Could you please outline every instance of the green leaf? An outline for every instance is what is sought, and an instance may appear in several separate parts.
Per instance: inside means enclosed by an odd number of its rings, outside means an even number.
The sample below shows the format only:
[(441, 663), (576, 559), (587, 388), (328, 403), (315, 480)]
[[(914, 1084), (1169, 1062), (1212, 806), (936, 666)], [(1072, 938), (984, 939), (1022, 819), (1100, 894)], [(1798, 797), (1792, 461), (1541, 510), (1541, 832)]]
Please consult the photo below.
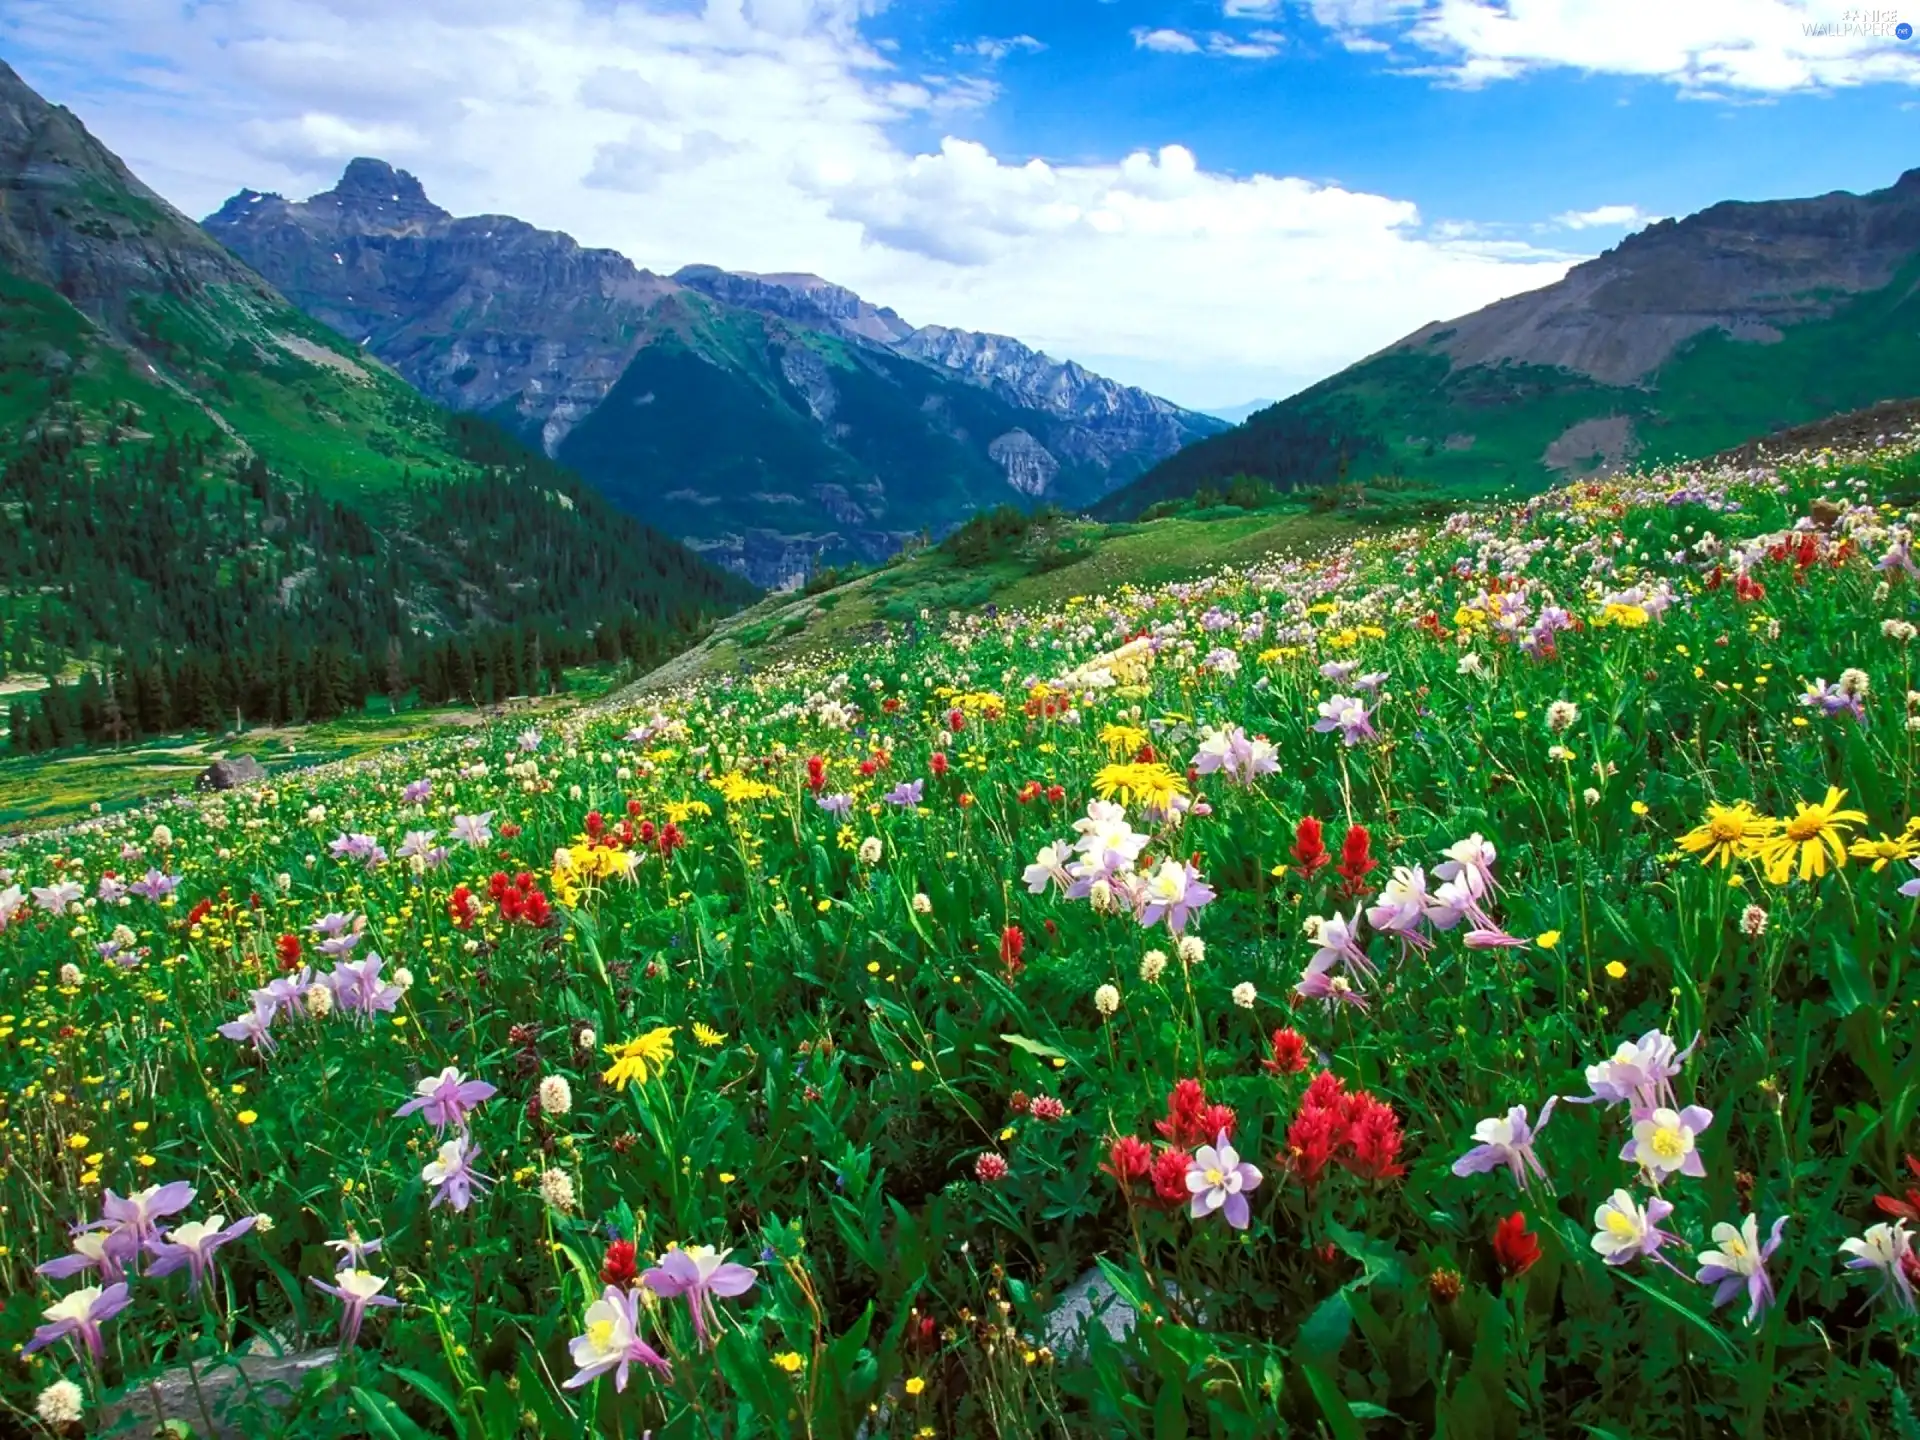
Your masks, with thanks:
[(1309, 1364), (1302, 1367), (1303, 1374), (1335, 1440), (1361, 1440), (1362, 1431), (1352, 1408), (1333, 1379), (1328, 1376), (1316, 1365)]
[(1067, 1058), (1062, 1051), (1018, 1034), (1002, 1034), (999, 1039), (1030, 1054), (1043, 1058)]
[(447, 1415), (456, 1433), (464, 1428), (464, 1421), (458, 1406), (450, 1394), (437, 1382), (419, 1371), (396, 1366), (389, 1366), (387, 1371), (405, 1382), (434, 1403)]

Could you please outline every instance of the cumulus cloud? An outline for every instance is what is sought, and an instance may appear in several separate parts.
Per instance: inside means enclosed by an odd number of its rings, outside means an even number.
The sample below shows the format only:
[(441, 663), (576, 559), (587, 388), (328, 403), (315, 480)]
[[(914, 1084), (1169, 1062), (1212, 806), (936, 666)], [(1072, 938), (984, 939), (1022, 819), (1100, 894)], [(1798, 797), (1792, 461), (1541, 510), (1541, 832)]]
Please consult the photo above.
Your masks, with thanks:
[(1607, 204), (1583, 211), (1568, 211), (1555, 216), (1554, 223), (1563, 228), (1578, 230), (1597, 228), (1637, 229), (1659, 218), (1647, 214), (1632, 204)]
[[(9, 0), (0, 18), (0, 47), (34, 85), (69, 106), (151, 183), (191, 214), (206, 214), (242, 185), (302, 196), (331, 185), (348, 157), (372, 153), (417, 173), (436, 202), (457, 214), (506, 213), (624, 253), (658, 272), (696, 261), (760, 272), (813, 270), (912, 319), (1004, 333), (1187, 402), (1289, 392), (1417, 327), (1559, 277), (1570, 257), (1511, 237), (1429, 226), (1408, 201), (1276, 174), (1227, 175), (1179, 144), (1072, 164), (1005, 153), (967, 134), (996, 92), (977, 68), (991, 53), (911, 57), (871, 44), (861, 30), (876, 0), (717, 0), (658, 9), (606, 0), (419, 0)], [(1243, 31), (1235, 43), (1278, 44)], [(905, 144), (912, 132), (949, 138)]]
[(1028, 34), (1020, 34), (1008, 37), (980, 37), (971, 42), (954, 45), (955, 54), (972, 54), (991, 61), (998, 61), (1013, 53), (1039, 53), (1047, 48), (1042, 42)]
[[(1920, 85), (1920, 49), (1893, 36), (1891, 15), (1880, 29), (1836, 24), (1842, 11), (1827, 0), (1580, 0), (1306, 0), (1314, 19), (1349, 44), (1393, 42), (1397, 52), (1419, 57), (1403, 68), (1476, 87), (1556, 68), (1667, 81), (1690, 95), (1706, 98), (1848, 87), (1880, 82)], [(1225, 0), (1227, 14), (1243, 13), (1250, 0)]]
[(1165, 53), (1199, 53), (1201, 46), (1192, 36), (1180, 31), (1168, 28), (1150, 28), (1140, 27), (1131, 32), (1136, 48)]

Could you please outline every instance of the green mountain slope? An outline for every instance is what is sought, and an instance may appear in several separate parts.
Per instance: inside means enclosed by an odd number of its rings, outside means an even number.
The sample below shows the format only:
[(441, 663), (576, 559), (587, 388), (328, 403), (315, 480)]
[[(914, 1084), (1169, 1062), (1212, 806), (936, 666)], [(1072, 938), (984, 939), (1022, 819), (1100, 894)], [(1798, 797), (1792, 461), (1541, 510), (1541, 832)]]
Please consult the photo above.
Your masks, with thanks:
[(1685, 220), (1650, 227), (1552, 285), (1445, 324), (1436, 324), (1250, 418), (1233, 431), (1187, 448), (1096, 506), (1094, 513), (1117, 519), (1247, 476), (1286, 488), (1387, 476), (1469, 490), (1536, 486), (1564, 477), (1700, 456), (1821, 417), (1920, 392), (1920, 170), (1887, 189), (1860, 197), (1842, 192), (1806, 200), (1718, 205)]
[[(369, 687), (494, 694), (545, 683), (554, 666), (582, 652), (650, 659), (679, 647), (752, 591), (614, 508), (567, 471), (476, 418), (451, 415), (299, 311), (136, 179), (65, 110), (47, 104), (0, 63), (0, 512), (0, 675), (102, 672), (88, 725), (64, 714), (58, 690), (30, 739), (55, 743), (99, 731), (320, 715), (352, 705)], [(518, 657), (511, 666), (490, 663), (507, 633)]]

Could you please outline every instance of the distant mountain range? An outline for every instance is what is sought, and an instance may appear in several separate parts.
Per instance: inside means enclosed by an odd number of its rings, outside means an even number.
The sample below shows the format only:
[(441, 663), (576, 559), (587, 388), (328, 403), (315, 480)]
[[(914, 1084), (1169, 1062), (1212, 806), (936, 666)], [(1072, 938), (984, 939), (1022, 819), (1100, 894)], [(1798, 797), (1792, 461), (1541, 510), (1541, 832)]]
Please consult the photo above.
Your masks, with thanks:
[(1239, 404), (1209, 409), (1202, 412), (1231, 425), (1242, 423), (1255, 413), (1276, 403), (1273, 399), (1257, 399)]
[(455, 217), (431, 202), (415, 177), (376, 159), (354, 159), (334, 188), (301, 201), (242, 190), (205, 221), (205, 229), (312, 315), (392, 366), (435, 402), (491, 417), (582, 474), (614, 501), (764, 586), (788, 585), (823, 563), (884, 559), (919, 532), (943, 533), (975, 510), (1001, 503), (1087, 505), (1225, 423), (1058, 361), (1010, 338), (910, 322), (812, 274), (742, 274), (694, 264), (665, 277), (636, 267), (623, 256), (505, 216)]
[(1829, 415), (1920, 393), (1920, 169), (1884, 190), (1783, 201), (1721, 203), (1684, 219), (1657, 222), (1549, 285), (1454, 320), (1433, 323), (1220, 435), (1187, 448), (1096, 505), (1094, 513), (1118, 519), (1245, 475), (1287, 487), (1385, 476), (1478, 489), (1602, 473), (1633, 463), (1695, 457)]
[[(44, 100), (0, 62), (0, 514), (0, 672), (54, 673), (79, 660), (142, 689), (146, 728), (318, 715), (402, 679), (411, 689), (431, 653), (459, 644), (467, 660), (508, 631), (517, 655), (531, 641), (546, 665), (583, 646), (649, 660), (751, 596), (747, 585), (611, 506), (575, 476), (478, 417), (456, 415), (428, 401), (386, 365), (296, 309), (253, 270), (141, 182), (68, 111)], [(517, 660), (488, 696), (520, 688), (530, 678)], [(474, 694), (471, 673), (448, 682), (442, 693)], [(99, 697), (88, 729), (105, 723)]]

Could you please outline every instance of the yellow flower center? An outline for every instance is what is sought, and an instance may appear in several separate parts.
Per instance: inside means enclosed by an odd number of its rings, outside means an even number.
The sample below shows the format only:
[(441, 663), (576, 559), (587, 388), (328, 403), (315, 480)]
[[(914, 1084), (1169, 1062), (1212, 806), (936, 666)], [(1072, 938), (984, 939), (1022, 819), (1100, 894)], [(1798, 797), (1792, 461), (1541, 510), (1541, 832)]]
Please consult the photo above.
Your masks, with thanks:
[(1224, 1183), (1224, 1174), (1219, 1168), (1208, 1168), (1203, 1175), (1210, 1187), (1218, 1187)]
[(1663, 1160), (1672, 1160), (1681, 1157), (1685, 1152), (1685, 1145), (1679, 1132), (1673, 1129), (1663, 1129), (1655, 1132), (1650, 1141), (1654, 1153)]
[(1798, 844), (1818, 840), (1826, 827), (1826, 816), (1817, 810), (1797, 815), (1786, 824), (1785, 832), (1789, 839)]

